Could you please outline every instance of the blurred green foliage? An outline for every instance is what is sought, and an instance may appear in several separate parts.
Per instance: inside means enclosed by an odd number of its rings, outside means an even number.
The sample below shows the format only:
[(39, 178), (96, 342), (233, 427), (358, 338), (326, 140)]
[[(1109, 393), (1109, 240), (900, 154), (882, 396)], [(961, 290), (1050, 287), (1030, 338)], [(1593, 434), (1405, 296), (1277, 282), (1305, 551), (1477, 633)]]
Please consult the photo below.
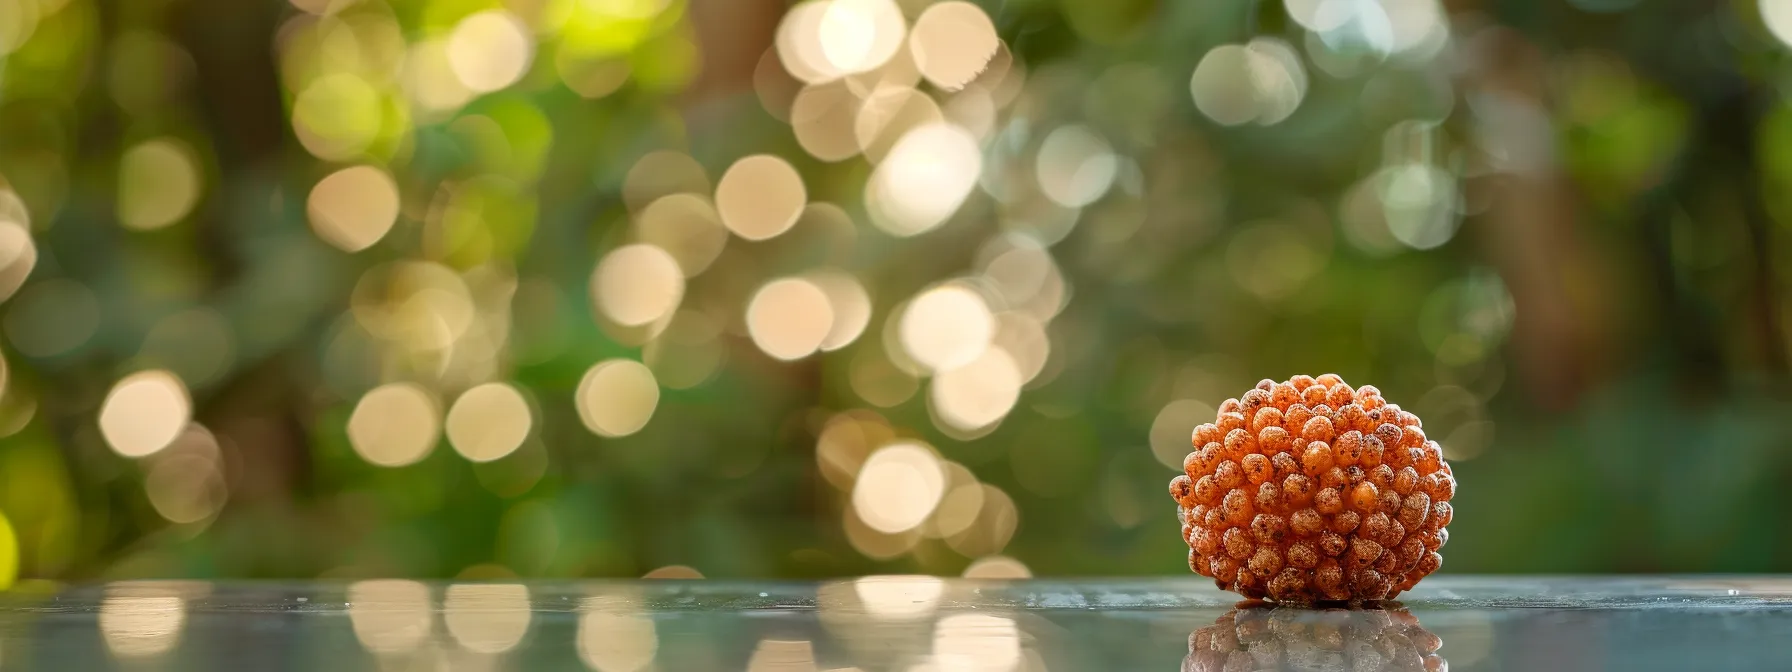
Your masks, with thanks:
[[(978, 1), (1004, 45), (963, 91), (924, 80), (904, 32), (893, 65), (805, 78), (790, 59), (876, 48), (879, 26), (823, 17), (821, 43), (786, 50), (779, 26), (790, 6), (774, 0), (368, 0), (333, 2), (17, 0), (0, 5), (0, 208), (1, 306), (0, 584), (22, 577), (629, 576), (681, 564), (713, 577), (957, 572), (982, 555), (1012, 555), (1040, 575), (1184, 572), (1167, 483), (1195, 422), (1260, 379), (1335, 371), (1418, 413), (1452, 459), (1461, 487), (1445, 572), (1792, 571), (1792, 540), (1779, 487), (1792, 472), (1786, 381), (1792, 157), (1780, 20), (1751, 3), (1642, 3), (1614, 14), (1598, 3), (1370, 1), (1338, 20), (1311, 2)], [(982, 291), (1003, 330), (1037, 325), (1040, 340), (997, 330), (1011, 369), (1038, 357), (1011, 409), (999, 400), (1021, 381), (975, 378), (964, 398), (1001, 409), (995, 425), (958, 428), (900, 325), (914, 298), (944, 285)], [(976, 189), (935, 229), (898, 236), (867, 190), (893, 162), (818, 159), (820, 143), (842, 136), (853, 154), (917, 121), (947, 121), (977, 140)], [(758, 287), (826, 269), (864, 289), (869, 323), (844, 346), (788, 362), (766, 355), (768, 334), (802, 321), (800, 310), (755, 327), (746, 314)], [(872, 448), (897, 440), (925, 442), (947, 463), (924, 534), (870, 532), (854, 509), (854, 471)], [(723, 239), (659, 321), (629, 327), (606, 315), (594, 268), (616, 249), (650, 238), (682, 263)], [(396, 382), (418, 383), (451, 427), (414, 465), (375, 467), (352, 419), (367, 392)], [(200, 428), (133, 458), (101, 419), (126, 374), (171, 371)], [(771, 240), (748, 239), (716, 187), (740, 157), (775, 155), (801, 175), (803, 215)], [(475, 463), (448, 410), (467, 388), (502, 381), (527, 405), (526, 437)], [(595, 364), (643, 360), (658, 382), (645, 426), (610, 437), (591, 416), (640, 396), (586, 403), (579, 390)], [(643, 232), (645, 203), (683, 191), (704, 203), (662, 239)], [(145, 432), (182, 403), (119, 416), (116, 432)], [(913, 168), (906, 184), (949, 184), (967, 165)], [(918, 92), (918, 118), (871, 107), (885, 94)], [(373, 166), (336, 199), (316, 187), (349, 166)], [(372, 413), (367, 428), (416, 430), (413, 415)], [(996, 257), (1018, 260), (1030, 293), (1017, 298)], [(900, 0), (901, 32), (936, 3)], [(644, 276), (608, 288), (632, 297), (662, 289)]]

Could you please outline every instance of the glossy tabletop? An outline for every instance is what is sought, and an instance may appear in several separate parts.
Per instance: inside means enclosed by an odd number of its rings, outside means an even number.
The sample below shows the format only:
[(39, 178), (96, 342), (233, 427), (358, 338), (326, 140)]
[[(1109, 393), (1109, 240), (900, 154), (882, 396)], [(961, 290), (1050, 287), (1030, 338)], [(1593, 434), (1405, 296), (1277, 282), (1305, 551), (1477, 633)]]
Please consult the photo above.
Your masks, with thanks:
[(1792, 670), (1792, 577), (1539, 578), (1439, 576), (1427, 580), (1398, 604), (1382, 610), (1313, 610), (1245, 604), (1193, 578), (1006, 582), (908, 577), (871, 577), (821, 582), (619, 581), (434, 584), (391, 580), (338, 583), (216, 583), (148, 582), (18, 590), (0, 595), (0, 670), (164, 669), (169, 670), (832, 670), (1041, 670), (1428, 669), (1481, 670)]

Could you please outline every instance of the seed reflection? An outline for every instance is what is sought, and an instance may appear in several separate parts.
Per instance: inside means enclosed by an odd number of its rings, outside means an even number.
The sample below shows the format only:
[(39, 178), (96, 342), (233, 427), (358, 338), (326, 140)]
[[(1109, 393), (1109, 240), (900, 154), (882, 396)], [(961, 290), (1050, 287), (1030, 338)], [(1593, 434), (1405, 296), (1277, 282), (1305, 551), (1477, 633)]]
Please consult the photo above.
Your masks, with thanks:
[(1438, 636), (1420, 625), (1417, 618), (1404, 609), (1328, 609), (1321, 611), (1292, 608), (1278, 608), (1262, 602), (1247, 602), (1190, 634), (1184, 669), (1203, 670), (1237, 669), (1446, 670), (1449, 664), (1438, 652), (1444, 642)]

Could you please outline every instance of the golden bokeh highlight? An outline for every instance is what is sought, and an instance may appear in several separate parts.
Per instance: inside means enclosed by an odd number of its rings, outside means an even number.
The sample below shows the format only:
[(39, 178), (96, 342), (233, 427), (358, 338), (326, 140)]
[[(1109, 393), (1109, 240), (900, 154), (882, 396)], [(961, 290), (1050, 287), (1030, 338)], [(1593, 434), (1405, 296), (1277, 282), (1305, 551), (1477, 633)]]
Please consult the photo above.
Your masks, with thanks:
[(901, 315), (898, 331), (904, 352), (920, 365), (934, 371), (945, 371), (968, 365), (982, 356), (994, 337), (995, 321), (984, 298), (975, 290), (959, 284), (945, 284), (928, 290), (913, 299)]
[(144, 659), (158, 657), (170, 651), (179, 643), (186, 618), (185, 599), (177, 594), (157, 594), (173, 591), (145, 590), (110, 590), (101, 603), (97, 620), (100, 632), (109, 651), (120, 659)]
[(404, 90), (413, 104), (424, 113), (447, 113), (462, 107), (474, 96), (474, 92), (462, 83), (455, 72), (449, 56), (449, 40), (445, 38), (433, 38), (414, 43), (404, 61), (404, 70), (401, 75)]
[(1006, 416), (1016, 405), (1024, 380), (1012, 357), (998, 346), (985, 349), (979, 357), (968, 364), (937, 373), (931, 382), (929, 399), (935, 416), (950, 426), (945, 428), (968, 431), (990, 427)]
[(192, 402), (185, 385), (176, 375), (164, 370), (151, 370), (131, 374), (118, 381), (108, 393), (102, 403), (98, 419), (100, 431), (107, 444), (120, 455), (133, 458), (146, 457), (168, 447), (187, 428), (192, 412)]
[(170, 446), (154, 455), (144, 482), (145, 493), (152, 507), (163, 519), (176, 524), (188, 524), (209, 520), (222, 509), (228, 496), (222, 456), (216, 437), (202, 426), (193, 423)]
[(1757, 4), (1764, 25), (1772, 36), (1784, 45), (1792, 46), (1792, 3), (1773, 0), (1762, 0)]
[(817, 466), (824, 479), (836, 488), (847, 490), (851, 488), (863, 464), (875, 448), (891, 442), (895, 437), (894, 431), (883, 417), (874, 412), (854, 409), (836, 414), (826, 422), (818, 436), (816, 451)]
[(945, 537), (948, 546), (960, 554), (969, 557), (980, 557), (1001, 552), (1011, 540), (1019, 525), (1019, 511), (1012, 498), (998, 487), (982, 483), (981, 505), (974, 521), (962, 531)]
[(1029, 568), (1023, 563), (1013, 558), (1005, 556), (987, 556), (976, 560), (965, 569), (962, 576), (966, 578), (981, 579), (1019, 580), (1032, 578), (1032, 574)]
[(812, 84), (838, 79), (842, 74), (822, 52), (821, 41), (822, 20), (831, 3), (826, 0), (796, 3), (784, 15), (776, 33), (774, 44), (781, 62), (786, 70), (798, 80)]
[(907, 26), (901, 10), (893, 0), (828, 0), (817, 25), (820, 51), (831, 70), (844, 74), (866, 72), (882, 66), (903, 47)]
[(474, 387), (461, 394), (450, 408), (445, 421), (445, 432), (451, 446), (464, 457), (475, 462), (489, 462), (509, 455), (519, 448), (528, 437), (533, 426), (532, 412), (529, 403), (515, 387), (505, 383), (493, 382)]
[(683, 152), (660, 150), (647, 153), (637, 160), (625, 176), (622, 191), (624, 202), (631, 211), (639, 212), (660, 199), (675, 194), (691, 194), (706, 195), (711, 192), (711, 184), (706, 171), (693, 157)]
[(314, 186), (307, 199), (307, 214), (312, 229), (322, 240), (346, 252), (358, 252), (376, 244), (391, 230), (400, 213), (401, 202), (397, 184), (383, 169), (364, 165), (345, 168), (326, 176)]
[(875, 560), (890, 560), (915, 550), (922, 540), (919, 528), (899, 533), (887, 533), (872, 528), (858, 516), (856, 508), (848, 507), (842, 513), (842, 529), (848, 543), (854, 550), (868, 558)]
[(947, 99), (942, 107), (942, 113), (946, 121), (961, 127), (981, 141), (989, 139), (997, 127), (999, 111), (996, 106), (995, 100), (989, 91), (981, 87), (970, 87), (953, 94)]
[(916, 528), (931, 514), (944, 494), (945, 476), (938, 459), (930, 449), (916, 443), (896, 443), (879, 448), (865, 462), (856, 480), (851, 497), (854, 512), (870, 529), (887, 534), (899, 534)]
[(857, 155), (860, 149), (856, 128), (858, 115), (863, 102), (862, 98), (850, 88), (844, 79), (803, 86), (795, 95), (791, 103), (789, 121), (798, 143), (806, 152), (817, 159), (828, 162), (839, 162)]
[(1043, 141), (1036, 157), (1035, 173), (1041, 192), (1054, 202), (1068, 208), (1078, 208), (1089, 205), (1106, 193), (1118, 173), (1119, 163), (1110, 144), (1091, 129), (1082, 125), (1067, 125), (1054, 130)]
[(832, 351), (841, 349), (857, 340), (869, 324), (872, 308), (870, 297), (863, 285), (853, 275), (841, 271), (825, 270), (809, 274), (807, 278), (822, 290), (832, 311), (832, 324), (819, 346), (822, 351)]
[(812, 643), (807, 640), (788, 640), (762, 639), (757, 644), (747, 663), (746, 672), (816, 672), (817, 668)]
[(982, 155), (976, 138), (966, 130), (946, 122), (918, 126), (902, 136), (878, 165), (865, 187), (866, 206), (873, 224), (895, 236), (913, 236), (936, 228), (956, 213), (975, 187), (982, 172)]
[(747, 156), (735, 162), (723, 175), (716, 186), (715, 203), (725, 226), (741, 238), (754, 241), (769, 239), (787, 231), (796, 223), (807, 202), (807, 194), (800, 174), (785, 159), (765, 154)]
[(24, 283), (36, 266), (38, 255), (37, 247), (25, 223), (0, 216), (0, 301), (4, 301), (12, 297)]
[(346, 596), (348, 613), (353, 631), (362, 645), (370, 651), (382, 654), (400, 654), (415, 650), (431, 637), (434, 619), (429, 588), (418, 581), (392, 579), (357, 581), (348, 587)]
[(529, 628), (532, 618), (528, 589), (524, 585), (511, 583), (487, 584), (463, 584), (449, 585), (444, 596), (443, 615), (447, 631), (463, 648), (477, 653), (494, 654), (509, 651), (522, 641)]
[(905, 620), (922, 618), (931, 615), (941, 600), (946, 583), (938, 577), (915, 575), (873, 575), (855, 579), (852, 583), (854, 591), (867, 613), (882, 620)]
[(365, 152), (378, 136), (384, 123), (385, 103), (380, 91), (358, 74), (339, 72), (314, 79), (302, 89), (292, 103), (291, 121), (295, 135), (305, 149), (317, 158), (329, 161), (341, 161), (354, 158)]
[(835, 317), (827, 292), (807, 278), (783, 278), (766, 283), (753, 296), (747, 308), (746, 321), (749, 333), (755, 345), (772, 357), (786, 361), (804, 358), (818, 351), (834, 327)]
[(1253, 122), (1262, 125), (1275, 124), (1292, 115), (1304, 98), (1307, 86), (1306, 74), (1299, 57), (1286, 42), (1272, 38), (1255, 38), (1248, 44), (1228, 44), (1215, 47), (1200, 59), (1190, 81), (1190, 91), (1197, 109), (1213, 121), (1223, 126), (1235, 126)]
[(928, 82), (944, 90), (958, 90), (976, 79), (987, 67), (1001, 45), (994, 24), (982, 8), (969, 2), (954, 0), (930, 5), (916, 20), (909, 39), (909, 45), (918, 69)]
[(944, 117), (938, 105), (931, 96), (910, 88), (887, 87), (875, 90), (864, 98), (854, 119), (854, 137), (860, 152), (871, 162), (880, 162), (885, 158), (894, 144), (911, 130), (923, 126), (942, 122)]
[(582, 378), (575, 394), (575, 401), (581, 420), (590, 431), (604, 437), (620, 437), (633, 434), (643, 428), (651, 418), (659, 402), (660, 393), (653, 372), (641, 363), (623, 359), (613, 359), (601, 362), (591, 367)]
[(1158, 462), (1168, 468), (1180, 470), (1191, 445), (1191, 430), (1199, 424), (1210, 421), (1217, 414), (1213, 407), (1201, 401), (1190, 399), (1179, 399), (1167, 403), (1155, 416), (1148, 435), (1152, 454)]
[(600, 261), (592, 275), (591, 289), (599, 314), (616, 323), (630, 327), (644, 326), (670, 316), (682, 300), (685, 288), (684, 272), (676, 258), (660, 247), (646, 244), (631, 244), (614, 249)]
[(373, 389), (362, 397), (349, 417), (346, 430), (351, 445), (360, 456), (372, 464), (385, 467), (398, 467), (412, 464), (426, 457), (439, 440), (441, 424), (441, 410), (434, 396), (422, 387), (411, 383), (392, 383)]
[(488, 10), (467, 16), (456, 25), (447, 42), (447, 59), (453, 73), (464, 87), (478, 93), (487, 93), (503, 89), (518, 81), (527, 71), (533, 59), (535, 46), (531, 32), (515, 15), (499, 10)]
[(157, 138), (132, 147), (121, 157), (118, 178), (117, 214), (121, 223), (127, 228), (135, 230), (151, 230), (166, 227), (186, 217), (198, 202), (203, 183), (193, 151), (184, 142), (170, 138)]
[(930, 538), (947, 538), (962, 534), (975, 524), (985, 502), (985, 488), (968, 469), (956, 463), (946, 463), (947, 489), (923, 532)]
[(458, 345), (469, 345), (461, 340), (481, 322), (481, 315), (467, 277), (440, 263), (416, 261), (400, 261), (377, 266), (363, 273), (350, 294), (351, 311), (357, 323), (370, 333), (406, 350), (440, 354)]
[(588, 668), (597, 672), (636, 672), (651, 669), (659, 647), (659, 642), (654, 621), (632, 601), (612, 596), (585, 597), (580, 603), (576, 642), (576, 646), (580, 659)]
[(643, 575), (642, 579), (677, 580), (693, 580), (705, 578), (703, 574), (694, 568), (684, 565), (669, 565), (652, 570)]
[(1024, 384), (1034, 381), (1043, 371), (1050, 358), (1051, 344), (1043, 323), (1033, 316), (1015, 311), (1006, 311), (996, 316), (997, 327), (992, 346), (1003, 350), (1011, 357)]
[(719, 214), (706, 197), (690, 193), (674, 193), (655, 200), (637, 215), (634, 225), (636, 240), (663, 249), (676, 260), (686, 278), (696, 276), (709, 267), (722, 252), (728, 240), (728, 231), (721, 223)]

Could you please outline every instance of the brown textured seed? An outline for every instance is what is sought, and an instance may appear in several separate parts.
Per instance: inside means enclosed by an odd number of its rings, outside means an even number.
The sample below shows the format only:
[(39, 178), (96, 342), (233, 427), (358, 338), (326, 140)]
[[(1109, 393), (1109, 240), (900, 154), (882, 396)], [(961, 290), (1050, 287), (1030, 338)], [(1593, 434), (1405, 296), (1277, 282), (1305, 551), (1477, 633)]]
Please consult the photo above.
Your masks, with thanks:
[(1350, 507), (1357, 511), (1374, 511), (1378, 506), (1378, 499), (1379, 493), (1377, 487), (1371, 482), (1359, 482), (1350, 490)]
[(1258, 547), (1256, 552), (1249, 561), (1249, 566), (1252, 572), (1264, 578), (1272, 577), (1282, 569), (1284, 560), (1281, 554), (1273, 545), (1263, 545)]
[(1399, 519), (1408, 529), (1416, 530), (1422, 527), (1427, 521), (1430, 511), (1430, 500), (1428, 494), (1421, 492), (1415, 492), (1408, 495), (1404, 500), (1399, 515)]
[(1327, 388), (1321, 384), (1316, 384), (1303, 390), (1301, 402), (1310, 407), (1324, 402), (1326, 398)]
[(1400, 471), (1396, 474), (1393, 485), (1394, 490), (1404, 497), (1411, 494), (1418, 483), (1419, 477), (1417, 472), (1412, 466), (1407, 466), (1400, 469)]
[(1255, 546), (1246, 532), (1241, 528), (1231, 528), (1226, 530), (1222, 537), (1223, 545), (1227, 554), (1233, 558), (1241, 560), (1248, 558), (1255, 552)]
[(1315, 495), (1314, 499), (1315, 507), (1319, 513), (1330, 515), (1335, 514), (1342, 510), (1344, 505), (1343, 499), (1339, 489), (1335, 487), (1327, 487), (1319, 490)]
[(1272, 472), (1269, 459), (1262, 454), (1252, 454), (1244, 455), (1240, 463), (1243, 469), (1244, 474), (1249, 483), (1253, 485), (1261, 484), (1270, 479)]
[(1278, 453), (1270, 457), (1274, 474), (1273, 478), (1278, 481), (1285, 480), (1288, 476), (1301, 472), (1300, 462), (1292, 455), (1285, 453)]
[[(1292, 602), (1383, 599), (1409, 589), (1442, 562), (1436, 551), (1447, 543), (1456, 480), (1439, 444), (1426, 436), (1418, 417), (1385, 400), (1374, 386), (1352, 387), (1333, 373), (1315, 378), (1296, 376), (1284, 382), (1265, 380), (1236, 398), (1222, 402), (1213, 421), (1195, 426), (1180, 474), (1168, 484), (1193, 572), (1214, 578), (1216, 586), (1250, 597)], [(1394, 656), (1399, 652), (1388, 648), (1377, 655)]]
[(1282, 545), (1289, 531), (1287, 521), (1280, 516), (1273, 514), (1263, 513), (1254, 517), (1251, 526), (1251, 530), (1257, 541), (1263, 544)]
[(1395, 476), (1393, 468), (1386, 464), (1382, 464), (1370, 469), (1367, 478), (1369, 482), (1374, 484), (1378, 490), (1389, 490), (1393, 488)]
[[(1278, 424), (1263, 427), (1258, 433), (1258, 443), (1260, 450), (1266, 453), (1280, 453), (1292, 449), (1293, 438), (1286, 429)], [(1264, 409), (1269, 412), (1275, 409)]]
[(1330, 488), (1345, 491), (1351, 483), (1344, 469), (1335, 466), (1320, 476), (1319, 483), (1321, 488)]
[(1348, 547), (1348, 541), (1343, 535), (1328, 530), (1322, 533), (1320, 537), (1319, 549), (1325, 556), (1334, 557), (1343, 553)]
[(1335, 436), (1332, 421), (1325, 415), (1315, 412), (1315, 416), (1308, 420), (1302, 431), (1302, 437), (1310, 441), (1331, 441)]
[(1194, 482), (1185, 474), (1174, 477), (1169, 486), (1171, 497), (1183, 506), (1192, 506), (1197, 502), (1193, 501), (1194, 491)]
[(1235, 526), (1243, 526), (1247, 524), (1255, 512), (1248, 493), (1243, 488), (1234, 488), (1224, 496), (1221, 508), (1226, 523)]
[(1300, 436), (1306, 422), (1312, 418), (1313, 414), (1308, 406), (1297, 402), (1284, 411), (1284, 427), (1291, 435)]
[(1358, 464), (1365, 469), (1371, 469), (1383, 463), (1385, 451), (1384, 444), (1378, 436), (1368, 435), (1363, 438), (1363, 446)]
[(1326, 442), (1316, 441), (1307, 444), (1301, 459), (1303, 472), (1310, 477), (1317, 477), (1329, 470), (1334, 465), (1334, 458), (1332, 449)]
[(1268, 512), (1278, 512), (1284, 509), (1282, 498), (1282, 493), (1277, 485), (1271, 481), (1258, 486), (1255, 503), (1258, 510)]
[(1204, 423), (1197, 426), (1193, 433), (1192, 445), (1197, 447), (1212, 443), (1221, 441), (1224, 435), (1215, 423)]
[(1243, 429), (1246, 424), (1245, 418), (1240, 412), (1234, 411), (1220, 414), (1216, 419), (1216, 423), (1220, 432), (1224, 436), (1237, 429)]
[(1339, 466), (1348, 466), (1357, 464), (1361, 461), (1363, 450), (1365, 446), (1364, 437), (1361, 432), (1353, 429), (1338, 435), (1333, 451), (1335, 464)]
[(1224, 490), (1230, 490), (1238, 487), (1244, 483), (1245, 475), (1243, 470), (1235, 461), (1225, 460), (1216, 467), (1214, 474), (1215, 483)]
[(1290, 383), (1276, 383), (1270, 390), (1272, 405), (1279, 409), (1285, 409), (1300, 399), (1299, 391)]
[(1229, 460), (1239, 461), (1246, 455), (1258, 452), (1256, 439), (1248, 430), (1241, 427), (1229, 430), (1225, 438), (1223, 455)]
[(1339, 534), (1349, 534), (1355, 530), (1360, 524), (1361, 518), (1360, 514), (1355, 511), (1351, 511), (1347, 510), (1332, 517), (1330, 527), (1330, 529)]
[(1271, 426), (1280, 426), (1283, 420), (1282, 411), (1274, 406), (1264, 406), (1256, 411), (1251, 417), (1248, 429), (1252, 434), (1260, 434), (1264, 428)]
[(1291, 507), (1300, 508), (1310, 504), (1316, 490), (1313, 480), (1303, 474), (1295, 473), (1287, 476), (1283, 479), (1281, 488), (1285, 502)]
[[(1316, 545), (1308, 541), (1296, 541), (1290, 545), (1287, 557), (1288, 564), (1294, 568), (1311, 569), (1316, 566), (1321, 556)], [(1414, 558), (1415, 564), (1417, 559), (1416, 554)], [(1419, 550), (1423, 550), (1422, 545)]]
[(1319, 533), (1324, 528), (1324, 520), (1320, 514), (1312, 508), (1296, 510), (1289, 518), (1290, 530), (1299, 537), (1309, 537)]

